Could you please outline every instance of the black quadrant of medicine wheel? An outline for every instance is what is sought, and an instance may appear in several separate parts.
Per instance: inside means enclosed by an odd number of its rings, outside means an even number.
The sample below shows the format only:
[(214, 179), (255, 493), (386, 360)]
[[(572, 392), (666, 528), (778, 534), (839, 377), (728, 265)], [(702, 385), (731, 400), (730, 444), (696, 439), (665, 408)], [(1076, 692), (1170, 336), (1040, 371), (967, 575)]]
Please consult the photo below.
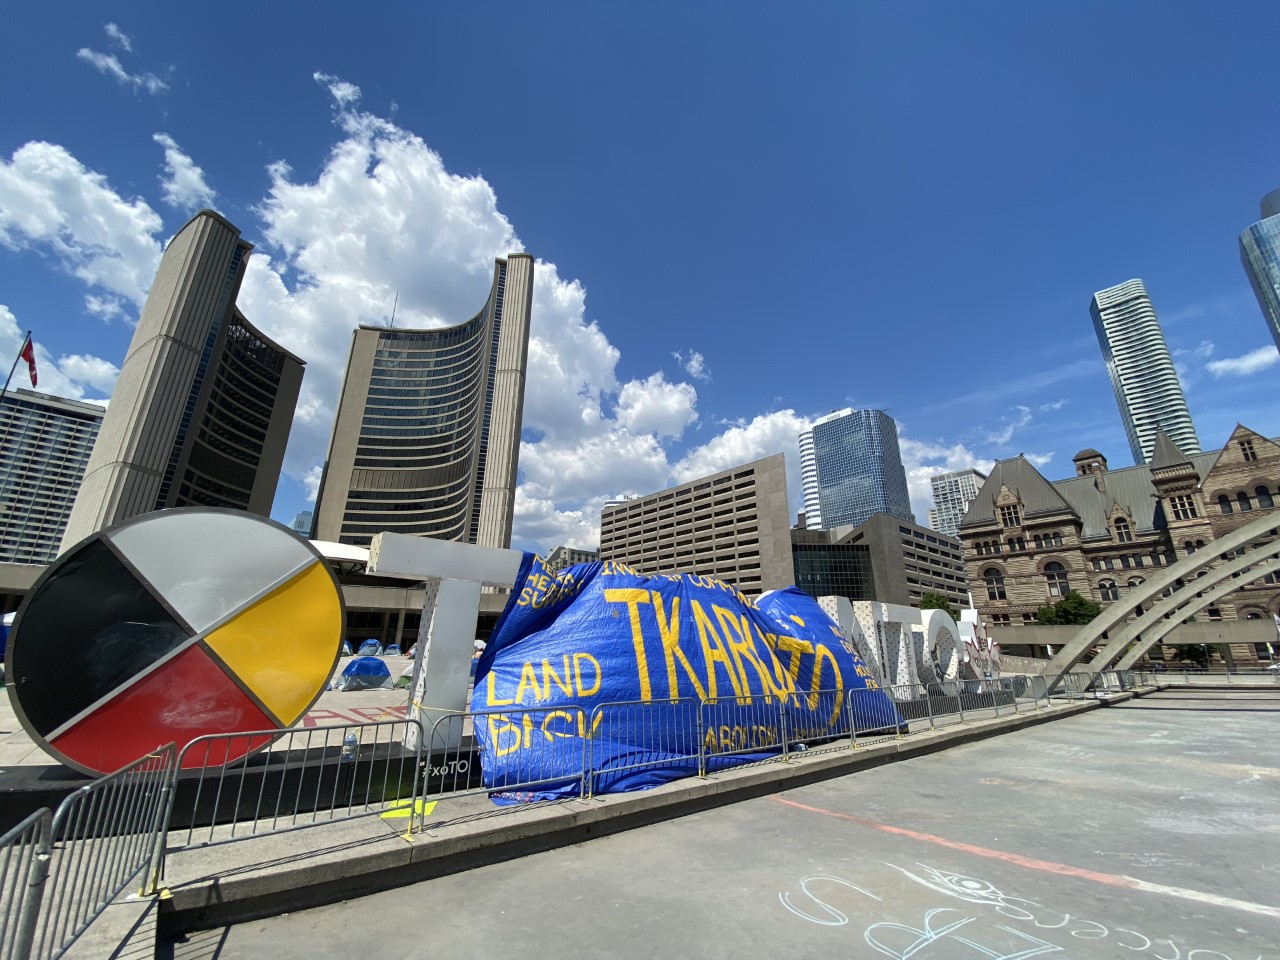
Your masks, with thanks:
[(117, 690), (132, 683), (136, 677), (191, 640), (193, 633), (150, 590), (143, 580), (121, 560), (101, 536), (81, 545), (73, 554), (57, 562), (59, 566), (28, 601), (21, 617), (17, 640), (11, 652), (10, 679), (29, 727), (44, 737)]

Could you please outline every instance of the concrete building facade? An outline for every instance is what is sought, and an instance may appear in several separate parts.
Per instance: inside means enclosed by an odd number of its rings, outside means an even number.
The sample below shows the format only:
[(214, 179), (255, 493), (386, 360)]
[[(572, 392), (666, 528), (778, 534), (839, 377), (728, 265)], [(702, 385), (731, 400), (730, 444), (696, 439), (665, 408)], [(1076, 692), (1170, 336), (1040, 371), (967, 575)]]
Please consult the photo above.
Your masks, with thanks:
[(807, 528), (818, 529), (860, 524), (876, 513), (884, 513), (914, 523), (903, 465), (901, 459), (895, 422), (883, 411), (845, 408), (818, 419), (811, 428), (800, 433), (801, 472)]
[(270, 513), (305, 364), (255, 329), (234, 304), (252, 248), (233, 224), (208, 209), (194, 216), (169, 242), (141, 313), (62, 540), (63, 550), (94, 532), (135, 515), (170, 507), (194, 505), (239, 509), (265, 516)]
[(10, 390), (0, 402), (0, 563), (47, 564), (57, 556), (73, 503), (80, 486), (106, 410), (102, 407), (22, 389)]
[(1156, 314), (1142, 280), (1132, 279), (1094, 294), (1090, 309), (1095, 331), (1104, 357), (1135, 464), (1145, 464), (1150, 460), (1158, 433), (1163, 432), (1185, 455), (1199, 454), (1200, 446), (1179, 379)]
[(789, 513), (784, 456), (778, 454), (659, 492), (626, 500), (602, 511), (600, 559), (624, 562), (644, 574), (689, 573), (709, 576), (734, 585), (750, 596), (791, 585), (794, 575), (789, 524)]
[(937, 475), (931, 478), (931, 487), (935, 506), (929, 510), (929, 526), (934, 530), (953, 540), (958, 540), (958, 527), (973, 500), (986, 479), (986, 475), (974, 468)]
[(491, 292), (483, 308), (470, 320), (453, 326), (423, 331), (361, 326), (355, 331), (315, 512), (316, 539), (366, 546), (376, 532), (389, 531), (504, 548), (510, 545), (523, 408), (533, 282), (533, 258), (524, 253), (496, 261)]
[(599, 560), (599, 552), (559, 545), (552, 550), (543, 563), (548, 570), (561, 571), (577, 564), (590, 563)]
[[(1221, 450), (1186, 456), (1163, 434), (1159, 434), (1150, 464), (1109, 471), (1105, 456), (1090, 448), (1075, 456), (1076, 476), (1051, 483), (1023, 456), (998, 462), (965, 517), (960, 532), (975, 604), (985, 622), (996, 628), (1036, 625), (1036, 610), (1074, 591), (1104, 607), (1121, 601), (1157, 569), (1201, 549), (1267, 511), (1276, 510), (1280, 492), (1280, 445), (1240, 424)], [(1280, 583), (1274, 574), (1241, 583), (1239, 589), (1196, 616), (1196, 620), (1211, 624), (1238, 621), (1271, 621), (1280, 610)], [(1265, 645), (1242, 644), (1231, 649), (1237, 663), (1269, 656)], [(1175, 582), (1174, 590), (1190, 586)]]
[(1250, 282), (1270, 333), (1280, 350), (1280, 188), (1265, 196), (1261, 203), (1261, 219), (1244, 230), (1238, 240), (1242, 265)]

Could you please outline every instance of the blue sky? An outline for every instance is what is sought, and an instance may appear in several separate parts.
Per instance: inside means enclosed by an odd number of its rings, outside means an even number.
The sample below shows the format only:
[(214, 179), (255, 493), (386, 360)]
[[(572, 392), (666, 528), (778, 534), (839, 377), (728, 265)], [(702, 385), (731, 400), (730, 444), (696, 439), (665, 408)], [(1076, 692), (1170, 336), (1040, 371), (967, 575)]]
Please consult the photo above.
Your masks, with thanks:
[(1052, 480), (1071, 474), (1071, 455), (1089, 445), (1126, 466), (1129, 451), (1087, 312), (1092, 292), (1136, 276), (1145, 280), (1177, 362), (1203, 446), (1221, 447), (1237, 421), (1277, 436), (1277, 354), (1238, 260), (1237, 237), (1280, 181), (1280, 88), (1274, 78), (1280, 3), (939, 3), (634, 3), (223, 7), (77, 4), (13, 7), (0, 40), (0, 350), (16, 352), (23, 329), (35, 330), (43, 389), (85, 399), (107, 398), (164, 242), (202, 205), (220, 210), (256, 245), (239, 304), (255, 324), (309, 362), (274, 515), (287, 522), (314, 491), (353, 325), (385, 320), (398, 293), (397, 325), (459, 322), (483, 304), (494, 257), (523, 248), (539, 259), (516, 530), (518, 546), (594, 545), (604, 498), (644, 492), (783, 450), (800, 504), (795, 433), (817, 416), (844, 405), (886, 408), (898, 421), (918, 519), (926, 517), (929, 474), (1026, 452)]

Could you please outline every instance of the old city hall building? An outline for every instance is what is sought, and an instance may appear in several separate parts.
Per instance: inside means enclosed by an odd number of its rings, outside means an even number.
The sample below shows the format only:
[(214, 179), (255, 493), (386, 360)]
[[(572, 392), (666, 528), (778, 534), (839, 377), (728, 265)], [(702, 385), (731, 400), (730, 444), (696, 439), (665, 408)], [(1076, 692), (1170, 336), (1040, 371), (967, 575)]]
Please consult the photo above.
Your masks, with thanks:
[[(1280, 494), (1280, 445), (1241, 425), (1221, 450), (1185, 456), (1163, 432), (1158, 436), (1150, 464), (1108, 471), (1106, 457), (1090, 448), (1074, 456), (1075, 477), (1050, 483), (1023, 455), (997, 463), (958, 528), (974, 600), (983, 620), (995, 628), (1035, 624), (1037, 608), (1056, 602), (1072, 590), (1103, 606), (1119, 601), (1157, 567), (1166, 566), (1256, 518), (1258, 511), (1275, 511)], [(1197, 617), (1211, 621), (1270, 620), (1280, 607), (1280, 585), (1273, 574), (1243, 584)], [(1266, 644), (1232, 647), (1236, 659), (1266, 656)]]

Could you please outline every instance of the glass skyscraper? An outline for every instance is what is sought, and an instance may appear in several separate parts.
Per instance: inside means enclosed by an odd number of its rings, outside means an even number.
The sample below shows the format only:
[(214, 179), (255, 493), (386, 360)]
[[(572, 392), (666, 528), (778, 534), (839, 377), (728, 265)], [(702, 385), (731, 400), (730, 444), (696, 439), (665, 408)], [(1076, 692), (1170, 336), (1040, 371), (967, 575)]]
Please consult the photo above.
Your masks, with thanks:
[(1184, 455), (1200, 453), (1200, 446), (1179, 379), (1155, 312), (1142, 280), (1133, 279), (1095, 293), (1091, 305), (1091, 314), (1136, 466), (1150, 461), (1158, 433), (1162, 430)]
[(820, 418), (811, 429), (800, 434), (801, 463), (807, 527), (829, 529), (836, 526), (861, 524), (874, 514), (882, 513), (913, 522), (905, 474), (901, 459), (895, 421), (882, 411), (845, 409)]
[(1239, 239), (1241, 260), (1274, 341), (1280, 350), (1280, 188), (1264, 197), (1261, 204), (1262, 219), (1245, 229)]

